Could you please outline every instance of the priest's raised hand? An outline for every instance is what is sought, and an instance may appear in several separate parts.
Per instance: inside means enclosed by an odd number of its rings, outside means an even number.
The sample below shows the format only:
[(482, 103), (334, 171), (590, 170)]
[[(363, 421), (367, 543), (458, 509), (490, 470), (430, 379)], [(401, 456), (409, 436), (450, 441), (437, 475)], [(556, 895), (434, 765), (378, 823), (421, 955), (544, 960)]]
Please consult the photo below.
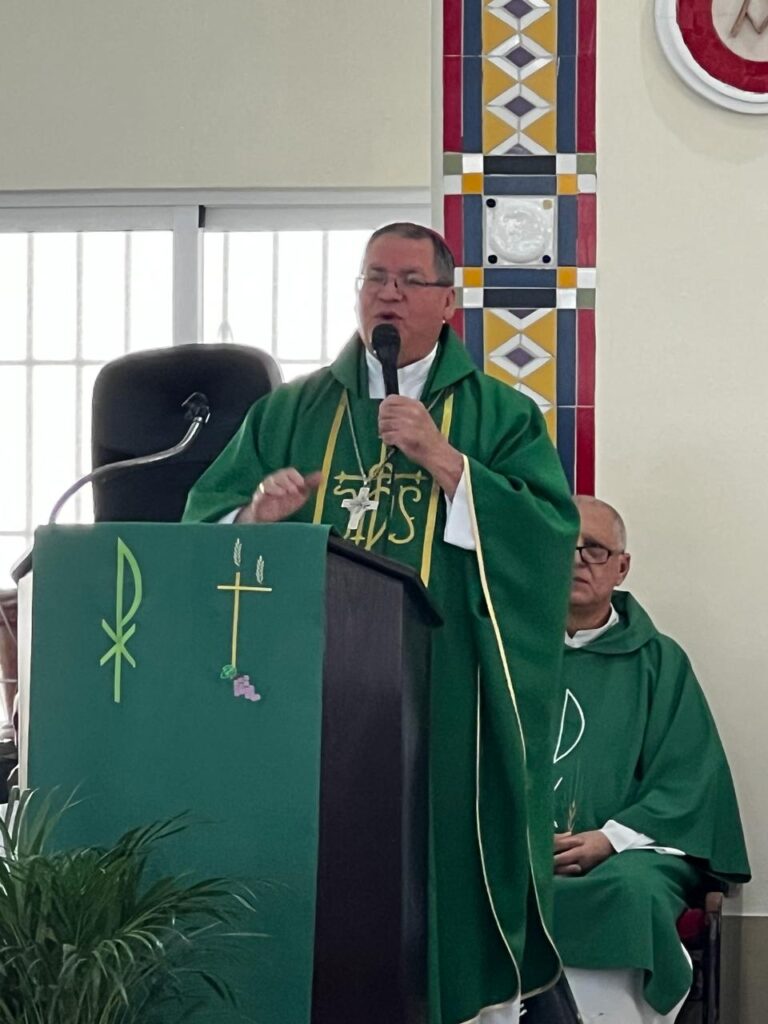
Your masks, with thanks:
[(600, 829), (573, 834), (569, 832), (554, 834), (554, 874), (559, 875), (584, 875), (616, 852), (605, 834)]
[(427, 470), (451, 500), (454, 496), (463, 472), (463, 459), (461, 454), (441, 433), (429, 412), (421, 401), (401, 395), (390, 395), (381, 402), (378, 419), (379, 434), (383, 442), (400, 450), (408, 459)]
[(253, 495), (250, 504), (242, 508), (238, 514), (235, 521), (239, 523), (269, 523), (281, 521), (291, 515), (303, 506), (322, 481), (322, 473), (318, 471), (303, 476), (293, 467), (282, 469), (264, 478)]

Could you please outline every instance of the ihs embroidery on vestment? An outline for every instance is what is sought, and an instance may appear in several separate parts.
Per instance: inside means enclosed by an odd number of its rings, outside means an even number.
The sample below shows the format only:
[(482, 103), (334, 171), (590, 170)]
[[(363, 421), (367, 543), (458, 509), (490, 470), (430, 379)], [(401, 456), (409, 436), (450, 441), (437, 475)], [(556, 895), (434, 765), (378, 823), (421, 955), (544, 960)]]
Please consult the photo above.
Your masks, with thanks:
[[(375, 466), (375, 475), (341, 472), (335, 474), (332, 494), (343, 498), (341, 505), (351, 513), (345, 538), (368, 549), (374, 547), (386, 533), (388, 542), (397, 545), (407, 545), (417, 537), (416, 523), (425, 494), (423, 486), (431, 487), (431, 477), (421, 468), (411, 471), (397, 471), (389, 460)], [(391, 522), (395, 517), (399, 520), (394, 526)]]

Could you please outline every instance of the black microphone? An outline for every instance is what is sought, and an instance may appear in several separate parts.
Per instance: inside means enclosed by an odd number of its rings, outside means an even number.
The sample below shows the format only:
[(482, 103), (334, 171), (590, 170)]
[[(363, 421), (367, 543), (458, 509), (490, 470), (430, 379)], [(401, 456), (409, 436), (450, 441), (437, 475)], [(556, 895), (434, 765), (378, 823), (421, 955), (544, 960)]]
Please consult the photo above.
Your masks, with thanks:
[(200, 392), (194, 392), (182, 403), (181, 408), (185, 410), (184, 420), (191, 423), (183, 438), (175, 445), (170, 448), (154, 453), (102, 465), (79, 479), (58, 499), (51, 512), (48, 525), (55, 523), (62, 506), (87, 483), (110, 476), (120, 471), (166, 460), (184, 452), (193, 442), (202, 428), (210, 419), (210, 406), (207, 396)]
[(371, 339), (372, 348), (382, 367), (386, 396), (399, 394), (397, 371), (397, 366), (401, 343), (399, 332), (393, 324), (386, 322), (375, 326), (372, 332)]

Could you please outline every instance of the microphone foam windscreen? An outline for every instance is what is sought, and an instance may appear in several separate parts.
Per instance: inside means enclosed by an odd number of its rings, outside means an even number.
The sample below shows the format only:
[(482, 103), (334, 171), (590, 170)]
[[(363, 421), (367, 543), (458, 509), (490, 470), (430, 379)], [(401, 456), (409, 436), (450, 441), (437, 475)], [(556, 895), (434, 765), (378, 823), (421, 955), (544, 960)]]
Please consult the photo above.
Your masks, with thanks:
[(392, 323), (381, 323), (374, 327), (371, 337), (371, 342), (374, 353), (382, 364), (389, 362), (396, 365), (401, 343), (399, 332)]

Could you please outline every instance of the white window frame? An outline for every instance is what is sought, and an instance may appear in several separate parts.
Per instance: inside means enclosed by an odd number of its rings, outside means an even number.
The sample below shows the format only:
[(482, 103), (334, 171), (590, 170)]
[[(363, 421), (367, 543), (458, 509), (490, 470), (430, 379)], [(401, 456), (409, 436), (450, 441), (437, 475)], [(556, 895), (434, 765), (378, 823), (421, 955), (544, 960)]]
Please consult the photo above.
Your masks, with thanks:
[(255, 190), (146, 190), (51, 192), (0, 192), (0, 232), (169, 230), (173, 231), (173, 345), (203, 340), (202, 306), (203, 238), (205, 231), (246, 231), (370, 229), (397, 218), (429, 223), (431, 216), (431, 201), (429, 188), (388, 189)]

